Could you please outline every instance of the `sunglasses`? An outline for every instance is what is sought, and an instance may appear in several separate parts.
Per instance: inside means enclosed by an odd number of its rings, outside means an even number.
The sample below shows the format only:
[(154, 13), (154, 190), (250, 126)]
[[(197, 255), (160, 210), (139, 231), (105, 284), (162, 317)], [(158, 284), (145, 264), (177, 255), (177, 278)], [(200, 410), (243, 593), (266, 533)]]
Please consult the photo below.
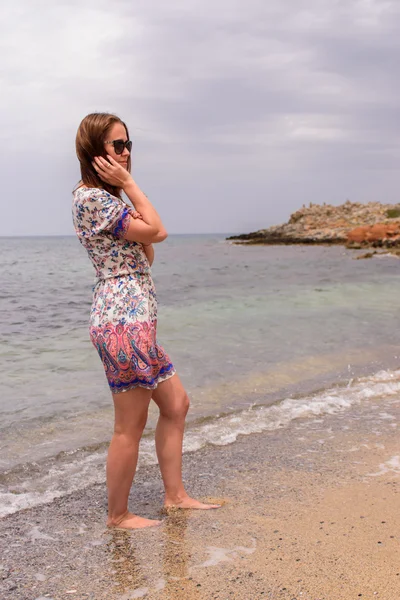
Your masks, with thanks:
[(118, 140), (108, 141), (104, 142), (107, 144), (112, 144), (114, 148), (114, 150), (117, 155), (121, 155), (126, 147), (126, 149), (127, 149), (130, 154), (132, 147), (132, 141), (129, 140), (125, 142), (123, 140), (119, 139)]

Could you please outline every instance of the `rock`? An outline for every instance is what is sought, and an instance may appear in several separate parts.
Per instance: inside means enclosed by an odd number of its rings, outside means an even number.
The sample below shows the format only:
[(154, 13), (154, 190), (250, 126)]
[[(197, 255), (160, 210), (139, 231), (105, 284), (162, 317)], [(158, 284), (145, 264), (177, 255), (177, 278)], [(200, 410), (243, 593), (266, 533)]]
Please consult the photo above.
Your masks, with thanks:
[(349, 242), (364, 243), (370, 243), (382, 240), (390, 239), (393, 241), (400, 237), (400, 223), (375, 223), (377, 224), (357, 227), (349, 232), (347, 238)]
[(364, 254), (359, 255), (355, 257), (357, 260), (362, 259), (372, 258), (375, 254), (376, 256), (376, 251), (371, 251), (373, 252), (368, 252)]
[(237, 243), (253, 244), (343, 244), (350, 248), (375, 247), (393, 248), (400, 247), (400, 205), (382, 204), (378, 202), (371, 202), (367, 204), (353, 203), (346, 201), (343, 205), (335, 206), (325, 204), (321, 205), (310, 204), (309, 207), (304, 206), (292, 214), (288, 222), (281, 225), (277, 225), (250, 233), (233, 236), (226, 238)]

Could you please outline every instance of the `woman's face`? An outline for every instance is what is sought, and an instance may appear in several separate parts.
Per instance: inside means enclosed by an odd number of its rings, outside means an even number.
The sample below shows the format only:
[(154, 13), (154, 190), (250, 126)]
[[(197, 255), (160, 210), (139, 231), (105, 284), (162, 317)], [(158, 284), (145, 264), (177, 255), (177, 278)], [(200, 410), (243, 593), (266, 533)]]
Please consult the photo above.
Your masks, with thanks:
[(128, 161), (130, 153), (126, 147), (124, 147), (122, 154), (116, 154), (113, 143), (106, 143), (108, 142), (112, 142), (116, 140), (128, 141), (126, 130), (124, 126), (118, 122), (111, 127), (109, 131), (106, 135), (104, 146), (107, 155), (108, 154), (126, 169), (127, 169)]

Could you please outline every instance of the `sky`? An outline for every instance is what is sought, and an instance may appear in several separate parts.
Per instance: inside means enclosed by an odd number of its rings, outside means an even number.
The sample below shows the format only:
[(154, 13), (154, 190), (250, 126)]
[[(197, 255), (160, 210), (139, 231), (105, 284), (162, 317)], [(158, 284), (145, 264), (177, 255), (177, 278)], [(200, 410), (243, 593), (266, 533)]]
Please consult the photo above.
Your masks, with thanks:
[(0, 235), (72, 235), (71, 193), (80, 176), (74, 145), (78, 124), (87, 113), (101, 111), (113, 112), (127, 122), (133, 144), (133, 177), (158, 210), (169, 233), (231, 233), (252, 231), (285, 221), (304, 203), (378, 202), (399, 203), (400, 125), (400, 4), (399, 0), (123, 0), (15, 0), (3, 5), (0, 26), (0, 168), (2, 180)]

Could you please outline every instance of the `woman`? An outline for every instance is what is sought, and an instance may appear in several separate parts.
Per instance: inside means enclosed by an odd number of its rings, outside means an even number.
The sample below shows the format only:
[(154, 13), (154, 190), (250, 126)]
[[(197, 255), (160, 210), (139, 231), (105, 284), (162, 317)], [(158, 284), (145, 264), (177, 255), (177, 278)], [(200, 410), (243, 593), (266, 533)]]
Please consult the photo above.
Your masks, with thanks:
[[(115, 425), (107, 460), (108, 515), (107, 526), (130, 529), (160, 525), (161, 521), (143, 518), (128, 512), (128, 498), (137, 464), (139, 442), (145, 426), (151, 399), (158, 405), (160, 413), (155, 434), (157, 454), (165, 489), (164, 507), (203, 509), (219, 508), (219, 505), (204, 504), (192, 498), (186, 493), (182, 480), (182, 447), (185, 418), (189, 407), (189, 400), (180, 380), (168, 356), (156, 341), (157, 309), (155, 290), (150, 270), (154, 257), (153, 244), (164, 241), (167, 234), (158, 213), (130, 175), (132, 145), (126, 125), (116, 116), (105, 113), (94, 113), (84, 118), (79, 127), (76, 139), (76, 148), (81, 170), (81, 182), (74, 192), (73, 205), (73, 218), (75, 229), (80, 241), (87, 250), (97, 275), (90, 318), (90, 337), (102, 360), (114, 403), (115, 413)], [(135, 208), (128, 206), (120, 197), (123, 190)]]

